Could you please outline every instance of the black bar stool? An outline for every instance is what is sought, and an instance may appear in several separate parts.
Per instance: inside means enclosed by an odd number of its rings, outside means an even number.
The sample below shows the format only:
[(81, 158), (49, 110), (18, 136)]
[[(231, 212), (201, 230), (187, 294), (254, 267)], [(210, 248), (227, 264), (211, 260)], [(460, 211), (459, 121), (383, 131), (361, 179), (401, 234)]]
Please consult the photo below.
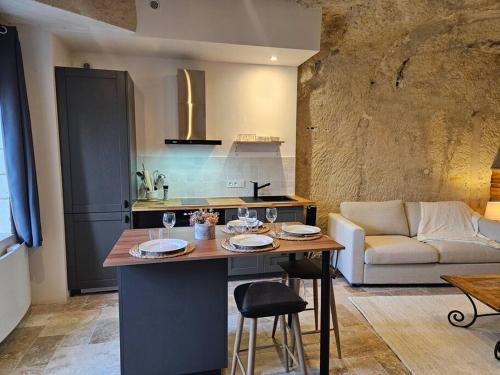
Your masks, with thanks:
[[(305, 310), (314, 310), (315, 327), (314, 331), (305, 332), (302, 334), (319, 333), (318, 314), (319, 307), (318, 304), (318, 279), (321, 279), (321, 258), (303, 258), (305, 259), (279, 263), (279, 265), (284, 271), (283, 282), (285, 283), (287, 277), (291, 279), (313, 280), (313, 297), (314, 307)], [(330, 290), (331, 298), (330, 305), (333, 328), (335, 335), (338, 358), (341, 358), (341, 351), (340, 338), (337, 314), (333, 286), (332, 282), (330, 285)], [(334, 267), (330, 266), (330, 275), (333, 280), (336, 276), (336, 271)], [(278, 317), (275, 317), (272, 334), (274, 339), (277, 325)]]
[[(243, 373), (247, 375), (254, 375), (257, 326), (257, 322), (258, 318), (273, 316), (280, 317), (281, 321), (281, 345), (287, 373), (289, 369), (288, 357), (290, 356), (298, 365), (303, 374), (306, 375), (307, 371), (305, 363), (298, 313), (305, 310), (307, 303), (301, 298), (289, 287), (279, 282), (269, 281), (240, 284), (234, 291), (235, 301), (240, 314), (234, 345), (231, 375), (235, 375), (237, 363), (239, 365)], [(246, 371), (239, 356), (242, 332), (245, 317), (251, 319), (251, 324), (248, 349), (248, 361)], [(290, 314), (292, 317), (291, 330), (294, 337), (294, 345), (297, 349), (298, 359), (294, 358), (294, 352), (287, 346), (285, 315)]]

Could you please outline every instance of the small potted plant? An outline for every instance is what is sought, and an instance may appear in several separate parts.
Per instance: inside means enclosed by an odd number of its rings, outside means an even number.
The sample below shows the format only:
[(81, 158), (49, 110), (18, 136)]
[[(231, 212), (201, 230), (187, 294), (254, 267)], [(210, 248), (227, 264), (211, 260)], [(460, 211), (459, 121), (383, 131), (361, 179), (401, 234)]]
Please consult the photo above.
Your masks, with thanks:
[(195, 211), (190, 214), (190, 225), (194, 226), (195, 236), (195, 240), (204, 240), (215, 239), (215, 226), (218, 222), (219, 218), (219, 213), (212, 210), (202, 209)]

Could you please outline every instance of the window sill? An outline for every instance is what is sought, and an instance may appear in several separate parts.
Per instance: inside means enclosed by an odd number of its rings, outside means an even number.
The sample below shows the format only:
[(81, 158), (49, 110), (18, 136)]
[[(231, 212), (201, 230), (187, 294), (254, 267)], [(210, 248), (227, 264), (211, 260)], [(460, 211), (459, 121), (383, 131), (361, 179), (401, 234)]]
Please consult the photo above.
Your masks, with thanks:
[(0, 256), (4, 255), (8, 247), (16, 243), (16, 238), (14, 234), (8, 234), (0, 233)]

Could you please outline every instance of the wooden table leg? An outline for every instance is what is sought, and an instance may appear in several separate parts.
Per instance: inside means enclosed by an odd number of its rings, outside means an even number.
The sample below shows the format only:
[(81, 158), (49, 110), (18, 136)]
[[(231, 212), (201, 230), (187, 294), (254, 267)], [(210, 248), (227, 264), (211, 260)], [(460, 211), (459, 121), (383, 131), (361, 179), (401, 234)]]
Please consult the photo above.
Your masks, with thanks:
[(329, 357), (330, 335), (330, 285), (331, 281), (330, 274), (330, 251), (322, 251), (322, 266), (321, 289), (321, 301), (320, 322), (321, 320), (320, 329), (320, 375), (329, 375)]

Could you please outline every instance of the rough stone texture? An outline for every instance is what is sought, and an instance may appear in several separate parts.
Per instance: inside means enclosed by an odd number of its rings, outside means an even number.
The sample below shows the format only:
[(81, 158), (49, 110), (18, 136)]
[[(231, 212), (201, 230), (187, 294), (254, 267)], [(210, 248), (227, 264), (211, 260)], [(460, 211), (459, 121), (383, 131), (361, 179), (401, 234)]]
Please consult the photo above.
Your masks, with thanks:
[(85, 16), (120, 27), (130, 30), (135, 31), (137, 24), (137, 20), (135, 0), (36, 0), (36, 1), (81, 15)]
[(306, 6), (323, 6), (323, 17), (321, 51), (299, 68), (297, 132), (297, 167), (296, 191), (317, 201), (319, 210), (319, 225), (325, 226), (328, 212), (338, 211), (339, 202), (349, 200), (463, 200), (481, 212), (489, 197), (490, 169), (500, 144), (500, 0), (372, 0), (305, 0), (298, 2)]

